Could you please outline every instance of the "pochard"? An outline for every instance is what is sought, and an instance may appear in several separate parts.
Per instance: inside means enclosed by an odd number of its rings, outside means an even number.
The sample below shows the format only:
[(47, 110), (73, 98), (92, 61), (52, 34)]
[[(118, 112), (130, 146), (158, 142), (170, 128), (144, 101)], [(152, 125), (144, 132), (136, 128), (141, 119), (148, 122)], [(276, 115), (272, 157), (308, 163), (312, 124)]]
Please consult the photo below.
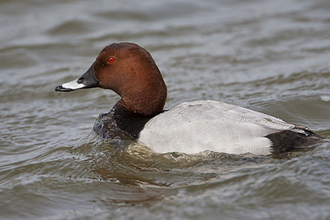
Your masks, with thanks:
[(56, 87), (54, 91), (68, 92), (76, 90), (97, 87), (114, 90), (121, 98), (108, 113), (101, 114), (95, 123), (93, 129), (95, 133), (103, 138), (111, 139), (115, 138), (135, 140), (140, 144), (144, 145), (159, 153), (176, 152), (191, 154), (202, 152), (206, 150), (231, 154), (251, 154), (262, 155), (277, 154), (304, 148), (310, 148), (329, 140), (314, 133), (309, 128), (288, 123), (280, 119), (241, 107), (216, 101), (209, 100), (185, 102), (169, 110), (163, 110), (167, 96), (167, 88), (162, 76), (154, 60), (148, 51), (134, 43), (114, 43), (107, 46), (101, 51), (92, 65), (82, 76), (75, 80)]

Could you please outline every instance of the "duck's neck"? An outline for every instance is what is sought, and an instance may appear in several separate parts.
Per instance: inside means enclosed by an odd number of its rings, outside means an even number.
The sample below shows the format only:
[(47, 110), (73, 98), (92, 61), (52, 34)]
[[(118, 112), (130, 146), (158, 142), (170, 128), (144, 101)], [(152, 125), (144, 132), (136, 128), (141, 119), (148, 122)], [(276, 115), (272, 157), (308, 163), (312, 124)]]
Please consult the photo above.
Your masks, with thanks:
[(148, 80), (148, 85), (144, 82), (137, 80), (135, 85), (125, 89), (121, 94), (121, 100), (117, 103), (126, 108), (127, 110), (142, 116), (153, 116), (158, 114), (163, 111), (164, 106), (166, 101), (167, 93), (167, 88), (160, 74), (154, 81)]

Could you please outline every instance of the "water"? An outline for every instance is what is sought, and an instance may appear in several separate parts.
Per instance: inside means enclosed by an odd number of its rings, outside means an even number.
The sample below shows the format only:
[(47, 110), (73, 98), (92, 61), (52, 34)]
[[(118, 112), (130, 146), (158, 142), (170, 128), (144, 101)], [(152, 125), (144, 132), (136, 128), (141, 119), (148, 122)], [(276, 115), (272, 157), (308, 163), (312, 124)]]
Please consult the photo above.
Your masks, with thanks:
[(330, 4), (328, 0), (228, 1), (116, 1), (73, 1), (1, 0), (0, 5), (0, 122), (0, 218), (5, 219), (330, 219), (330, 144), (325, 144), (311, 151), (294, 153), (277, 157), (238, 156), (207, 152), (196, 155), (186, 155), (175, 153), (159, 155), (133, 143), (113, 141), (105, 142), (95, 137), (91, 130), (97, 115), (108, 111), (120, 97), (110, 91), (93, 89), (62, 94), (54, 92), (55, 86), (74, 79), (84, 73), (104, 46), (114, 42), (127, 41), (137, 43), (150, 51), (163, 74), (169, 90), (166, 108), (170, 108), (184, 101), (207, 99), (217, 100), (242, 106), (276, 116), (290, 122), (308, 126), (324, 137), (330, 137), (330, 90), (329, 86), (330, 70)]

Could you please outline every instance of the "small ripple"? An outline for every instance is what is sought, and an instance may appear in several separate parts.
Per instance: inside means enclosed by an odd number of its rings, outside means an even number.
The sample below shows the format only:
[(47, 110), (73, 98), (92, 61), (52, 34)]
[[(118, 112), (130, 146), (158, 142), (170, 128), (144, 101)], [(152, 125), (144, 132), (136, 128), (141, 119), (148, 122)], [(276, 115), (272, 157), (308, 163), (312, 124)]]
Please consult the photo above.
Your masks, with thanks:
[(320, 99), (325, 102), (329, 102), (330, 100), (330, 96), (325, 95), (322, 95), (321, 97), (320, 95)]
[(53, 36), (56, 35), (63, 35), (82, 34), (86, 34), (93, 30), (90, 27), (94, 25), (89, 22), (78, 20), (71, 20), (69, 21), (63, 22), (57, 26), (50, 29), (46, 32), (48, 34)]

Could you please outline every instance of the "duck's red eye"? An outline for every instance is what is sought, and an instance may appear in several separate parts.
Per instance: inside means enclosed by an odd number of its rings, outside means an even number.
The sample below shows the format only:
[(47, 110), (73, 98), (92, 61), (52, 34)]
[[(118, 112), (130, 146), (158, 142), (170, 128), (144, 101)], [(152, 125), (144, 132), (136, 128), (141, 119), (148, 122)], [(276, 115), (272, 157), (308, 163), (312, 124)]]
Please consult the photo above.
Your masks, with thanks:
[(113, 63), (115, 60), (115, 58), (111, 57), (110, 57), (107, 59), (108, 63)]

